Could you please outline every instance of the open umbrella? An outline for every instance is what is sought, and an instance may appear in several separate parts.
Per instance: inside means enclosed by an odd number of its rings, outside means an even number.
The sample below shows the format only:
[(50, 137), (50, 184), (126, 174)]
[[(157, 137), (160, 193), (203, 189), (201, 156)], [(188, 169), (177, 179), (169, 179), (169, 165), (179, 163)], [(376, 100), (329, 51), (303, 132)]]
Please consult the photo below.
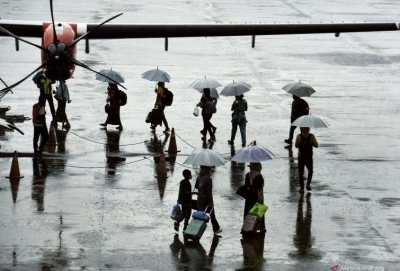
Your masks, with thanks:
[(328, 128), (329, 126), (329, 124), (324, 120), (320, 117), (312, 115), (305, 115), (296, 119), (291, 125), (291, 126), (304, 127), (323, 128)]
[[(114, 83), (116, 82), (120, 83), (124, 83), (125, 81), (124, 77), (118, 72), (111, 69), (112, 70), (102, 70), (99, 72), (100, 74), (96, 74), (95, 76), (96, 80), (98, 80), (102, 82)], [(101, 74), (105, 75), (107, 77), (102, 76)], [(113, 81), (109, 80), (111, 79), (115, 81)]]
[(227, 96), (238, 96), (250, 90), (252, 87), (251, 85), (244, 82), (234, 82), (233, 80), (233, 83), (231, 83), (223, 88), (223, 89), (220, 93), (220, 95)]
[[(210, 96), (216, 98), (220, 99), (219, 98), (219, 95), (217, 89), (215, 88), (210, 88)], [(198, 92), (203, 94), (204, 88), (197, 89), (196, 87), (196, 89)]]
[(199, 79), (191, 83), (190, 86), (191, 87), (197, 90), (198, 89), (210, 88), (210, 89), (214, 88), (218, 88), (218, 87), (222, 86), (220, 83), (213, 79), (207, 78), (206, 77), (203, 79)]
[(259, 162), (263, 161), (272, 160), (274, 155), (272, 152), (265, 147), (259, 146), (257, 146), (255, 140), (252, 145), (243, 148), (236, 153), (231, 159), (232, 161), (241, 162), (239, 163), (254, 162)]
[(150, 81), (161, 82), (170, 82), (170, 75), (166, 72), (162, 70), (158, 69), (158, 66), (157, 69), (150, 70), (145, 72), (142, 74), (142, 78)]
[(288, 93), (299, 97), (309, 97), (314, 93), (316, 92), (312, 87), (299, 81), (299, 82), (292, 83), (285, 86), (282, 89)]
[(32, 79), (35, 84), (37, 85), (38, 81), (39, 78), (43, 75), (43, 71), (41, 70), (37, 72)]
[(223, 165), (225, 164), (225, 160), (220, 154), (215, 151), (211, 149), (203, 148), (199, 149), (197, 149), (193, 151), (190, 155), (184, 162), (184, 164), (187, 164), (195, 166), (216, 166)]

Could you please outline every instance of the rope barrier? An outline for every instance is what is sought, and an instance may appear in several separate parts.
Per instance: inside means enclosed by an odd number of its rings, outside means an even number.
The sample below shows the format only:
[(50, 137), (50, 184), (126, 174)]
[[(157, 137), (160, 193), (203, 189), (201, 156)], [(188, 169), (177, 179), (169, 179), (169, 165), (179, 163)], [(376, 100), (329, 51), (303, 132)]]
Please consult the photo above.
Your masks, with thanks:
[(176, 136), (180, 138), (183, 142), (195, 149), (197, 148), (195, 147), (184, 140), (176, 133), (175, 134)]

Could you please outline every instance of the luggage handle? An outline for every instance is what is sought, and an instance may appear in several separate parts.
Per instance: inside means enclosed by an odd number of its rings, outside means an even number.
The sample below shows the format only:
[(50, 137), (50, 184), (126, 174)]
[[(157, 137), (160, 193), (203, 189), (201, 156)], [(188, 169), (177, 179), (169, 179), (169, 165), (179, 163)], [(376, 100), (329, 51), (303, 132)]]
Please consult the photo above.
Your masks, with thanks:
[[(210, 205), (207, 205), (204, 211), (207, 215), (207, 212), (206, 212), (209, 206)], [(213, 206), (209, 212), (210, 215), (213, 210)]]

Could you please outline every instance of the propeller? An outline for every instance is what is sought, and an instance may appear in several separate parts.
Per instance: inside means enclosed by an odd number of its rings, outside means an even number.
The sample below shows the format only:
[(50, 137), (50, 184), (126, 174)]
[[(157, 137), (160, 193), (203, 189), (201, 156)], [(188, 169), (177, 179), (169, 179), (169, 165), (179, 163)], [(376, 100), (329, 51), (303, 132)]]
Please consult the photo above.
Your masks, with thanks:
[(30, 42), (26, 40), (19, 37), (12, 33), (0, 26), (0, 31), (10, 36), (15, 38), (16, 39), (31, 45), (36, 47), (44, 51), (47, 51), (46, 48), (43, 47), (36, 44)]
[(120, 86), (126, 90), (126, 88), (122, 85), (116, 81), (109, 77), (94, 70), (88, 67), (88, 66), (81, 62), (73, 58), (71, 58), (71, 62), (75, 64), (76, 65), (91, 71), (104, 77), (110, 80), (116, 84)]
[(53, 43), (56, 44), (58, 42), (56, 32), (54, 19), (53, 10), (53, 2), (54, 1), (50, 0), (50, 6), (51, 14), (53, 29)]
[(73, 46), (88, 35), (93, 31), (100, 27), (106, 23), (122, 15), (124, 13), (121, 13), (105, 21), (98, 25), (94, 28), (91, 30), (87, 32), (83, 35), (69, 43), (67, 46), (67, 48), (69, 48)]
[(42, 64), (36, 69), (24, 78), (17, 82), (1, 90), (0, 91), (1, 92), (7, 92), (13, 88), (17, 86), (27, 79), (28, 78), (33, 74), (44, 67), (45, 66), (47, 65), (47, 62), (45, 62)]

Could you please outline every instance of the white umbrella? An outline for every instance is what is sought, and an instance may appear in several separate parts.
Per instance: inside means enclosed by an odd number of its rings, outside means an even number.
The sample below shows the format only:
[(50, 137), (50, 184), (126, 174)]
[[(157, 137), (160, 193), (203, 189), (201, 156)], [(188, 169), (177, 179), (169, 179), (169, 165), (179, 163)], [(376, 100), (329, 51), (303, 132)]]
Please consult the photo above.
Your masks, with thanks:
[(252, 87), (251, 85), (244, 82), (234, 82), (233, 80), (233, 83), (231, 83), (223, 88), (223, 89), (220, 93), (220, 95), (227, 96), (238, 96), (250, 90)]
[(162, 70), (158, 69), (158, 66), (157, 69), (150, 70), (145, 72), (142, 74), (142, 78), (150, 81), (161, 82), (170, 82), (171, 77), (170, 76), (168, 73)]
[(193, 151), (190, 155), (184, 162), (184, 164), (187, 164), (195, 166), (216, 166), (223, 165), (225, 164), (225, 160), (220, 154), (215, 151), (211, 149), (203, 148), (199, 149), (197, 149)]
[[(96, 80), (98, 80), (102, 82), (115, 83), (115, 82), (120, 83), (124, 83), (125, 81), (124, 77), (118, 72), (111, 69), (112, 70), (102, 70), (98, 73), (101, 73), (95, 75)], [(99, 75), (102, 74), (106, 76), (108, 76), (107, 77), (101, 76), (103, 75)], [(112, 80), (108, 79), (111, 78)], [(115, 81), (112, 81), (113, 80)]]
[(312, 87), (299, 81), (299, 82), (292, 83), (285, 86), (282, 89), (288, 93), (299, 97), (309, 97), (314, 93), (316, 92)]
[[(215, 88), (210, 88), (210, 96), (216, 98), (220, 99), (219, 98), (219, 95), (217, 89)], [(196, 89), (198, 92), (203, 94), (204, 92), (204, 88), (197, 89), (196, 87)]]
[(10, 122), (9, 121), (2, 118), (0, 118), (0, 127), (2, 127), (8, 130), (16, 130), (22, 134), (25, 134), (22, 131)]
[(218, 88), (218, 87), (222, 86), (220, 83), (213, 79), (210, 79), (205, 77), (204, 79), (199, 79), (190, 84), (190, 88), (191, 87), (195, 89), (199, 89), (210, 88), (210, 89), (214, 88)]
[(263, 161), (272, 160), (274, 155), (272, 152), (265, 147), (260, 146), (256, 146), (256, 142), (254, 141), (255, 142), (251, 145), (243, 148), (236, 153), (231, 159), (232, 161), (241, 162), (239, 163), (252, 162), (259, 162)]
[(296, 119), (291, 125), (291, 126), (304, 127), (323, 128), (328, 128), (329, 126), (329, 124), (324, 120), (320, 117), (312, 115), (305, 115)]

